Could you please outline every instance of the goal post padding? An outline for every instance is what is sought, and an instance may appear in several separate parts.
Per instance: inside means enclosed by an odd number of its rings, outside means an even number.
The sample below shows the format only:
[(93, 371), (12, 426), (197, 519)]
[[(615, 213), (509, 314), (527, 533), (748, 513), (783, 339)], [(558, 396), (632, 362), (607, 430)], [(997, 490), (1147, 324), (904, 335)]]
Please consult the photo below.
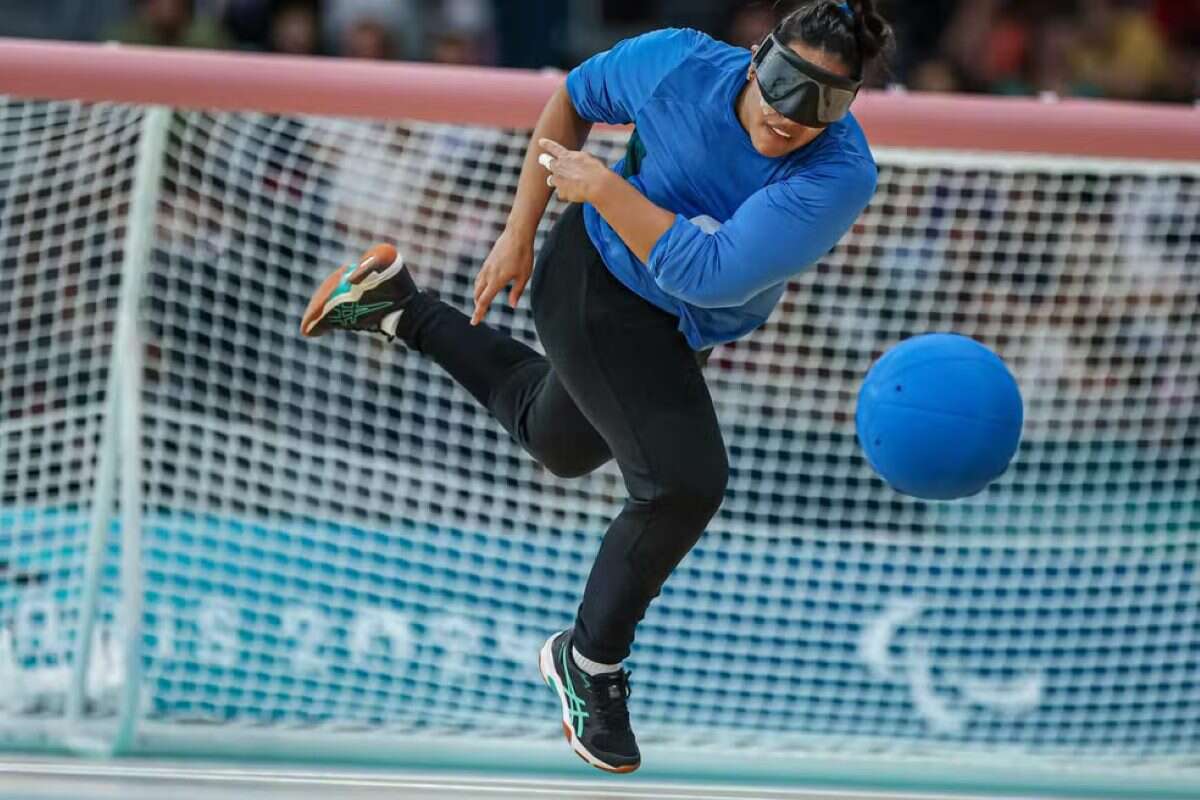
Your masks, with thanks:
[[(429, 364), (382, 341), (348, 336), (301, 340), (297, 316), (321, 273), (378, 240), (395, 241), (424, 285), (466, 308), (475, 271), (503, 226), (536, 110), (562, 78), (508, 72), (4, 42), (0, 44), (0, 193), (0, 429), (6, 477), (0, 515), (0, 736), (10, 744), (141, 753), (354, 758), (394, 764), (570, 770), (551, 699), (532, 666), (537, 643), (570, 620), (600, 536), (624, 494), (616, 470), (562, 482), (528, 459), (471, 399)], [(879, 194), (840, 246), (794, 282), (772, 321), (744, 341), (717, 349), (707, 371), (732, 461), (725, 507), (646, 616), (634, 658), (634, 716), (652, 774), (936, 788), (999, 787), (1172, 797), (1195, 793), (1200, 732), (1200, 527), (1196, 453), (1200, 145), (1193, 110), (1018, 101), (870, 95), (861, 109), (881, 167)], [(983, 495), (956, 504), (923, 503), (895, 495), (870, 473), (853, 438), (854, 395), (865, 368), (892, 342), (933, 329), (972, 334), (1007, 358), (1027, 401), (1026, 437), (1012, 469)], [(495, 306), (492, 323), (537, 346), (528, 310)], [(605, 128), (588, 145), (610, 163), (620, 157), (626, 133)], [(927, 148), (903, 140), (934, 114)]]
[[(162, 50), (150, 47), (51, 43), (0, 38), (0, 80), (6, 93), (34, 98), (166, 106), (176, 108), (353, 117), (378, 120), (404, 119), (510, 128), (531, 128), (550, 94), (563, 82), (560, 73), (422, 64), (397, 65), (379, 62), (172, 50), (166, 62)], [(1200, 108), (1087, 100), (864, 92), (853, 109), (875, 146), (996, 152), (1054, 153), (1075, 156), (1195, 161), (1200, 155)]]

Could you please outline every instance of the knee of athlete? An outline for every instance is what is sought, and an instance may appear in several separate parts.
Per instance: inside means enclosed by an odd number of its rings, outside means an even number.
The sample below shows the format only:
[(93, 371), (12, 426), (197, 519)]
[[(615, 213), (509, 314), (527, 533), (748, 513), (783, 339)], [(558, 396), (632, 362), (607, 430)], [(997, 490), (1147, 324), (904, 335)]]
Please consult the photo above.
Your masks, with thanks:
[(691, 465), (664, 479), (658, 501), (668, 507), (671, 512), (705, 524), (715, 515), (723, 501), (729, 478), (728, 464), (723, 449), (719, 458), (706, 459)]
[(588, 454), (557, 451), (539, 454), (538, 459), (542, 466), (557, 477), (565, 479), (573, 479), (585, 476), (596, 470), (604, 463), (606, 459), (593, 457)]

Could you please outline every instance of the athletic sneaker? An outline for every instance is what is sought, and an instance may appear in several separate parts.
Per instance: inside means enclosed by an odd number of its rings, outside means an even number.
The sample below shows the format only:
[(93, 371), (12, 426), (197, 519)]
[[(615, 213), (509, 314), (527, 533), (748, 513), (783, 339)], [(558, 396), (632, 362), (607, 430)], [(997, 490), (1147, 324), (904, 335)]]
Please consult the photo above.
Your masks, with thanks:
[(640, 753), (630, 725), (626, 700), (630, 696), (629, 673), (623, 670), (591, 676), (576, 666), (572, 657), (572, 630), (567, 630), (550, 636), (539, 653), (539, 668), (544, 681), (558, 694), (562, 707), (562, 728), (572, 749), (584, 760), (593, 766), (610, 772), (629, 773), (640, 767)]
[(302, 319), (301, 332), (304, 336), (317, 337), (334, 330), (381, 332), (393, 339), (396, 335), (396, 325), (403, 310), (418, 290), (402, 259), (398, 257), (394, 248), (385, 245), (372, 248), (359, 263), (340, 267), (327, 276), (313, 295)]

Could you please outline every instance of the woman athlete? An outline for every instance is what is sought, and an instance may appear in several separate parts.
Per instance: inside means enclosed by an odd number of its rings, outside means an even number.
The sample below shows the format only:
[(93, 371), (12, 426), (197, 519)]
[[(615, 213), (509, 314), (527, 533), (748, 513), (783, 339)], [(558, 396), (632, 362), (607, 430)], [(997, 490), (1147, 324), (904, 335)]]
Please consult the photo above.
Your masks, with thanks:
[[(582, 477), (615, 458), (629, 497), (602, 539), (572, 628), (551, 636), (540, 652), (541, 673), (560, 698), (564, 731), (574, 751), (600, 769), (626, 773), (639, 767), (640, 755), (628, 717), (629, 676), (620, 664), (629, 655), (637, 625), (673, 570), (694, 545), (722, 502), (728, 475), (726, 449), (701, 368), (713, 346), (740, 338), (763, 324), (792, 278), (831, 250), (867, 205), (876, 187), (877, 170), (862, 130), (848, 111), (865, 69), (889, 43), (892, 33), (870, 0), (811, 0), (788, 16), (752, 53), (691, 30), (661, 30), (625, 41), (576, 67), (546, 106), (533, 133), (508, 222), (476, 279), (471, 317), (419, 290), (401, 260), (377, 247), (361, 263), (335, 270), (318, 288), (302, 320), (302, 334), (315, 337), (334, 329), (381, 332), (437, 362), (484, 406), (530, 455), (558, 477)], [(531, 278), (531, 307), (545, 356), (481, 323), (494, 297), (506, 288), (514, 308)], [(625, 158), (612, 169), (581, 149), (594, 122), (635, 125)], [(534, 237), (552, 190), (571, 204), (549, 234), (534, 266)]]

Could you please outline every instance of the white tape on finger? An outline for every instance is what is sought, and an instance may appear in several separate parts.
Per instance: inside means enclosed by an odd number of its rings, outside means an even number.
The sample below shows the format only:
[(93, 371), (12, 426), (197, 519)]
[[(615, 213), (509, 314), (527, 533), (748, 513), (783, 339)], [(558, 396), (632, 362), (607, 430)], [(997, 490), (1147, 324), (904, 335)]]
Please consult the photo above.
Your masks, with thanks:
[(548, 153), (544, 153), (539, 156), (538, 161), (539, 164), (548, 170), (552, 170), (555, 158)]

